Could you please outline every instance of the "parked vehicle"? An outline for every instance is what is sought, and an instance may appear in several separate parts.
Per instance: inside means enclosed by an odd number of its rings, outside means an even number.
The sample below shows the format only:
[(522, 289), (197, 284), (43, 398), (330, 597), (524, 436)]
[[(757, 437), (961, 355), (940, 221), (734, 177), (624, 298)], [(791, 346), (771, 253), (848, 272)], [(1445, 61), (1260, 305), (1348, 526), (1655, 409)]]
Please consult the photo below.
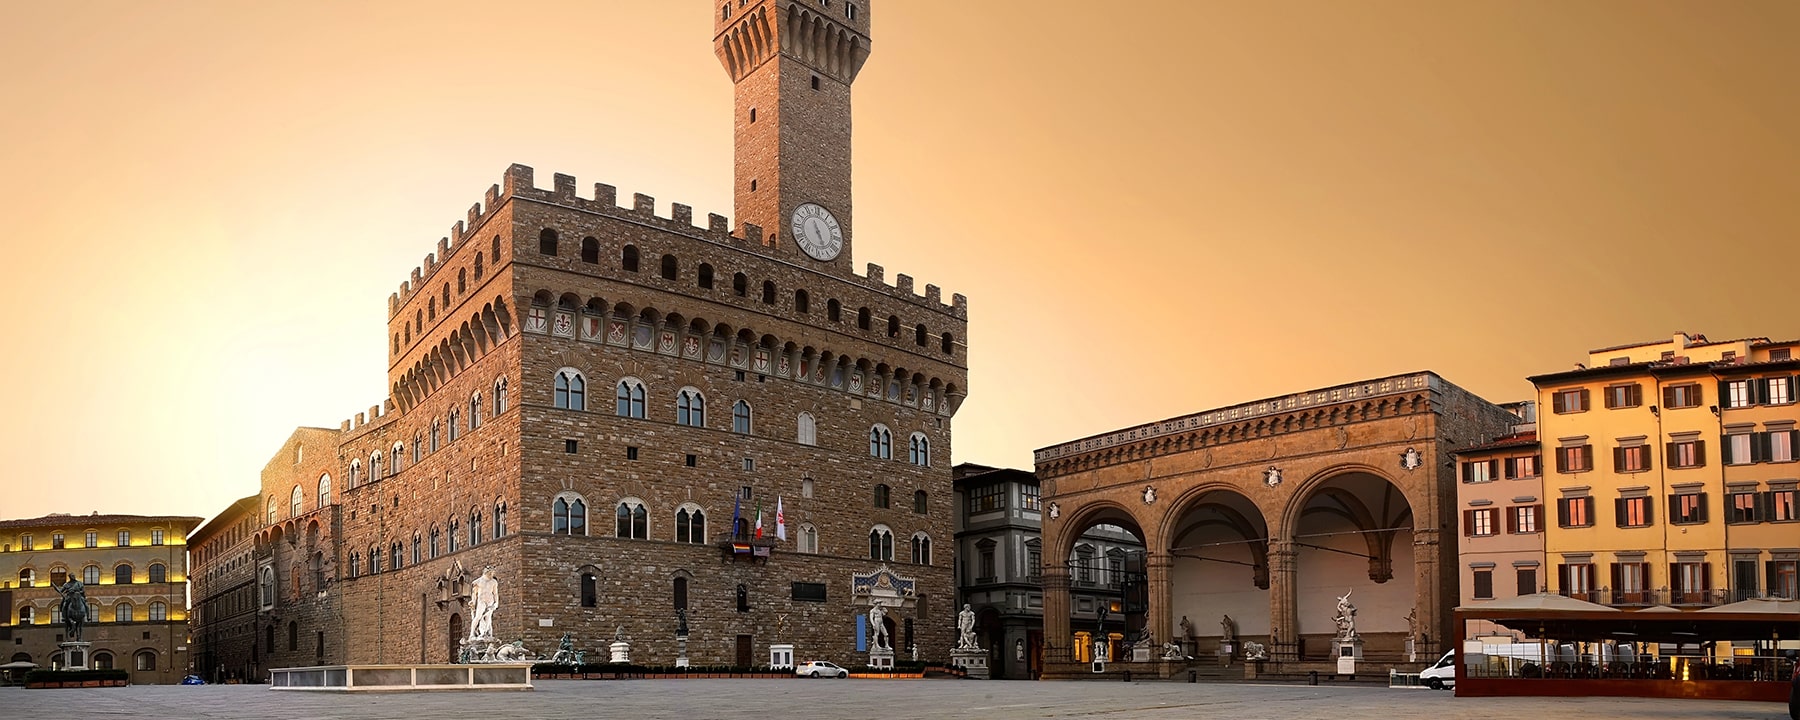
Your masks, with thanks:
[(830, 662), (814, 660), (800, 663), (796, 666), (795, 675), (800, 676), (817, 678), (825, 677), (848, 678), (847, 670)]
[(200, 676), (191, 674), (184, 677), (180, 682), (181, 685), (203, 685), (208, 684)]
[(1430, 667), (1420, 672), (1419, 679), (1433, 690), (1454, 688), (1456, 673), (1455, 663), (1456, 657), (1456, 652), (1452, 650), (1446, 652), (1440, 660)]

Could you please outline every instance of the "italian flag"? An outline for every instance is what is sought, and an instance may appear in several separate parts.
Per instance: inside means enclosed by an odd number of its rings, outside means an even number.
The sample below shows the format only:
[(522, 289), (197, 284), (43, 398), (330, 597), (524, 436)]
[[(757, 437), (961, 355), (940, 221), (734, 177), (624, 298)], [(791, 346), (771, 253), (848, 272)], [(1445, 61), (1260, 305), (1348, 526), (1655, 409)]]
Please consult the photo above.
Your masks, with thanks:
[(762, 538), (764, 530), (762, 515), (762, 508), (759, 500), (758, 504), (755, 525), (755, 537), (759, 539)]

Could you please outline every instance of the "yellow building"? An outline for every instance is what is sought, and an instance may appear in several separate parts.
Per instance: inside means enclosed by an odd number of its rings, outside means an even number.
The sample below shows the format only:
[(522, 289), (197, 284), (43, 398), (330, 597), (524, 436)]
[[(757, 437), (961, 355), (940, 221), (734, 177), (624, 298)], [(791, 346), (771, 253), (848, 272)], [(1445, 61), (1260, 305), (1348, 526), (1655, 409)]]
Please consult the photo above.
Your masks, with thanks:
[(1547, 512), (1545, 549), (1550, 591), (1599, 603), (1626, 606), (1708, 606), (1766, 594), (1793, 593), (1794, 564), (1800, 557), (1800, 526), (1784, 524), (1795, 521), (1795, 423), (1793, 342), (1773, 343), (1761, 337), (1710, 343), (1704, 336), (1677, 334), (1668, 340), (1595, 350), (1574, 370), (1532, 377), (1541, 411), (1539, 421)]
[(91, 643), (90, 668), (129, 670), (133, 684), (177, 683), (187, 672), (186, 582), (187, 568), (185, 537), (202, 521), (200, 517), (54, 514), (38, 518), (0, 521), (0, 621), (0, 638), (9, 641), (0, 656), (11, 662), (31, 662), (48, 669), (64, 666), (59, 643), (65, 640), (59, 593), (51, 586), (64, 584), (72, 576), (83, 581), (90, 608), (82, 640)]

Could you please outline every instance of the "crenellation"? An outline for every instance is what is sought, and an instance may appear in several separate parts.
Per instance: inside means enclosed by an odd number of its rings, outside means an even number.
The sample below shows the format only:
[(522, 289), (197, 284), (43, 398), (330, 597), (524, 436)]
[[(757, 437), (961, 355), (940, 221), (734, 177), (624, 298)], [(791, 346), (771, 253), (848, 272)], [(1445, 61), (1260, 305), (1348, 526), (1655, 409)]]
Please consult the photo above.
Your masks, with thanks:
[(873, 263), (868, 263), (865, 277), (871, 282), (871, 287), (880, 288), (885, 287), (885, 282), (884, 278), (885, 272), (883, 266)]
[(763, 241), (763, 230), (761, 226), (749, 223), (745, 223), (744, 228), (744, 240), (750, 244), (760, 246)]
[(468, 226), (472, 228), (478, 225), (481, 219), (483, 206), (481, 203), (475, 203), (470, 208), (467, 213), (466, 221)]
[(413, 286), (419, 286), (423, 278), (421, 268), (415, 266), (410, 273), (410, 284)]
[(365, 425), (367, 421), (365, 413), (360, 412), (355, 414), (354, 419), (354, 428), (360, 428)]
[(513, 196), (521, 190), (526, 190), (534, 188), (534, 169), (530, 166), (515, 163), (508, 165), (503, 179), (505, 196)]
[(693, 210), (691, 206), (680, 203), (671, 203), (671, 220), (680, 226), (684, 230), (691, 230), (693, 226)]
[(554, 173), (552, 194), (555, 200), (564, 204), (572, 204), (576, 199), (576, 177), (561, 173)]
[(377, 419), (381, 416), (382, 410), (381, 405), (372, 405), (367, 412), (368, 416), (371, 420)]
[(428, 278), (435, 274), (436, 268), (436, 261), (437, 255), (434, 253), (428, 253), (423, 259), (421, 266), (423, 273), (422, 277)]
[(485, 198), (485, 207), (486, 211), (493, 211), (499, 204), (501, 199), (505, 197), (502, 193), (502, 187), (498, 184), (491, 184), (486, 191)]
[(634, 193), (633, 198), (633, 212), (646, 217), (655, 218), (655, 198), (646, 194), (640, 193)]
[(708, 213), (708, 228), (709, 232), (717, 236), (729, 237), (730, 233), (729, 218), (716, 213)]
[(951, 307), (955, 316), (966, 319), (967, 315), (967, 298), (962, 294), (958, 293), (952, 295), (952, 303)]
[[(396, 292), (390, 294), (389, 303), (389, 317), (391, 318), (399, 312), (400, 304), (400, 294)], [(403, 289), (405, 287), (403, 283)]]
[(436, 256), (447, 261), (450, 256), (452, 246), (449, 237), (442, 237), (438, 242)]
[(392, 398), (389, 398), (383, 401), (383, 413), (385, 414), (391, 412), (395, 406)]
[(452, 226), (450, 232), (450, 236), (454, 244), (460, 246), (463, 242), (465, 230), (465, 225), (464, 221), (458, 220)]
[(925, 297), (927, 302), (935, 306), (942, 306), (941, 297), (941, 292), (940, 287), (932, 284), (926, 284)]
[(339, 430), (342, 432), (346, 432), (350, 431), (352, 427), (350, 419), (346, 419), (341, 421)]
[(615, 186), (603, 183), (594, 183), (594, 202), (599, 205), (599, 209), (603, 211), (617, 208), (617, 190)]
[(914, 286), (913, 279), (911, 276), (904, 274), (897, 274), (895, 278), (895, 289), (901, 293), (909, 299), (915, 297), (913, 290)]

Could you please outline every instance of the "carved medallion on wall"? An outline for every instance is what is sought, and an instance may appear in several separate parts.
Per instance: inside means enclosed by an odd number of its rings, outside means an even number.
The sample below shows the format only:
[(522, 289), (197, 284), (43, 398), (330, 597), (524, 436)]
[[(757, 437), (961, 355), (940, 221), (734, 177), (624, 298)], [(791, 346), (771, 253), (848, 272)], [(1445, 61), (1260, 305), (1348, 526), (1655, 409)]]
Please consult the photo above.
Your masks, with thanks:
[(1057, 502), (1049, 503), (1048, 512), (1050, 519), (1054, 520), (1060, 518), (1060, 508)]
[(1415, 470), (1422, 465), (1422, 455), (1414, 448), (1410, 447), (1400, 454), (1400, 464), (1403, 469), (1409, 471)]

